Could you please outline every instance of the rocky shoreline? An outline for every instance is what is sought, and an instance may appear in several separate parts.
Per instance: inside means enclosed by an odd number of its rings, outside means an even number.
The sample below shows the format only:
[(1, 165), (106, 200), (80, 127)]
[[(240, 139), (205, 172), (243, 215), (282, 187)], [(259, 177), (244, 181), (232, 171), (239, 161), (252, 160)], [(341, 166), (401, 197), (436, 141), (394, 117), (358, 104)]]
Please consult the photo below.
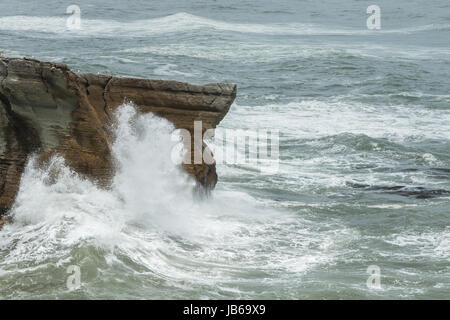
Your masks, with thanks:
[[(197, 85), (174, 81), (156, 80), (83, 73), (74, 73), (65, 64), (46, 62), (24, 58), (6, 58), (0, 56), (0, 217), (5, 214), (13, 205), (27, 158), (30, 154), (36, 154), (42, 164), (53, 155), (58, 154), (64, 157), (67, 165), (80, 174), (104, 186), (108, 186), (114, 170), (111, 155), (112, 134), (109, 129), (112, 122), (115, 109), (126, 101), (132, 101), (142, 113), (152, 112), (169, 120), (175, 127), (189, 130), (193, 138), (194, 121), (202, 121), (203, 130), (214, 128), (224, 118), (236, 96), (236, 85), (224, 83)], [(183, 167), (206, 189), (214, 188), (217, 181), (215, 164), (187, 164)], [(0, 218), (0, 228), (3, 223)]]

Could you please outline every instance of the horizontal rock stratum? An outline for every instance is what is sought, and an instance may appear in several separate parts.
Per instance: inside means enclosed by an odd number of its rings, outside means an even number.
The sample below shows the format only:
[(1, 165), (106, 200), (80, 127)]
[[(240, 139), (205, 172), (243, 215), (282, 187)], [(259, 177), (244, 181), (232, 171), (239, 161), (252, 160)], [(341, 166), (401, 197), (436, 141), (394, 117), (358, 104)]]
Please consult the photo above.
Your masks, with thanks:
[[(120, 77), (104, 75), (72, 72), (66, 65), (23, 58), (8, 58), (0, 57), (0, 217), (12, 206), (19, 187), (21, 175), (29, 155), (36, 154), (42, 162), (55, 154), (59, 154), (65, 158), (67, 165), (80, 174), (106, 186), (114, 173), (111, 152), (112, 135), (109, 131), (115, 109), (126, 101), (132, 101), (142, 113), (152, 112), (169, 120), (177, 128), (183, 128), (193, 132), (194, 121), (202, 120), (203, 130), (215, 128), (228, 111), (236, 95), (236, 85), (223, 83), (196, 85), (181, 82)], [(201, 164), (183, 165), (188, 173), (195, 177), (199, 184), (208, 189), (214, 187), (217, 181), (215, 164)]]

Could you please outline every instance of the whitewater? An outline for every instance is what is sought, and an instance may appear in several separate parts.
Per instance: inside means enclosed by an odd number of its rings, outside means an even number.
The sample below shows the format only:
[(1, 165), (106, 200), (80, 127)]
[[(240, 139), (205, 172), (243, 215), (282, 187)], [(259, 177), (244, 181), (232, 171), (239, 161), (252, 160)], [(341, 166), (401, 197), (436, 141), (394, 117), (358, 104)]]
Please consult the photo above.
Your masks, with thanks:
[[(0, 230), (0, 299), (132, 299), (447, 299), (450, 286), (450, 63), (449, 2), (441, 0), (377, 1), (382, 11), (382, 28), (376, 31), (366, 29), (367, 5), (358, 1), (277, 1), (226, 1), (166, 2), (77, 1), (81, 9), (82, 29), (66, 30), (66, 3), (50, 0), (47, 6), (18, 1), (15, 8), (0, 2), (0, 50), (7, 56), (33, 56), (38, 59), (65, 63), (74, 71), (185, 81), (191, 83), (236, 82), (239, 95), (220, 125), (219, 130), (279, 130), (279, 168), (275, 174), (262, 174), (256, 165), (217, 163), (219, 182), (209, 198), (198, 197), (193, 180), (172, 160), (174, 128), (170, 123), (151, 114), (140, 114), (132, 103), (125, 103), (116, 112), (113, 149), (116, 169), (112, 185), (104, 189), (74, 173), (56, 156), (46, 168), (39, 168), (31, 156), (21, 182), (19, 194), (11, 213), (15, 222)], [(72, 291), (67, 287), (70, 265), (81, 268), (81, 288)], [(376, 290), (367, 286), (368, 267), (379, 266), (382, 286)], [(212, 147), (224, 144), (218, 136), (207, 143)]]
[[(113, 145), (113, 154), (117, 164), (117, 172), (110, 190), (105, 190), (82, 178), (65, 166), (62, 158), (55, 156), (45, 169), (40, 169), (32, 158), (27, 165), (16, 202), (11, 214), (15, 224), (6, 226), (0, 235), (2, 252), (0, 274), (8, 280), (2, 283), (3, 298), (50, 298), (57, 294), (72, 296), (65, 286), (66, 270), (70, 265), (78, 265), (82, 271), (83, 287), (77, 295), (88, 298), (110, 298), (111, 286), (119, 286), (122, 292), (113, 294), (117, 298), (180, 298), (197, 288), (209, 288), (196, 298), (247, 296), (253, 291), (237, 292), (233, 285), (236, 277), (243, 277), (254, 272), (268, 275), (289, 272), (301, 273), (311, 266), (331, 259), (327, 252), (338, 238), (334, 232), (323, 233), (321, 239), (309, 240), (308, 221), (303, 221), (301, 229), (295, 230), (289, 224), (297, 219), (292, 215), (271, 211), (247, 195), (230, 191), (217, 192), (212, 199), (197, 200), (193, 182), (171, 159), (174, 143), (170, 137), (175, 128), (168, 121), (150, 114), (140, 115), (132, 104), (120, 106), (117, 112), (116, 139)], [(164, 288), (177, 288), (177, 296), (159, 292), (159, 284)], [(43, 284), (30, 292), (21, 292), (20, 288), (31, 286), (37, 280)], [(131, 285), (130, 280), (142, 290), (136, 297), (136, 287), (129, 292), (125, 289)], [(300, 254), (299, 247), (306, 249), (316, 242), (317, 248)], [(57, 275), (49, 284), (46, 280), (45, 273)], [(287, 228), (292, 231), (298, 244), (291, 246), (292, 237)], [(34, 281), (27, 284), (27, 274), (33, 274)], [(349, 231), (340, 241), (345, 243), (345, 237), (351, 240), (352, 235)], [(278, 230), (284, 230), (285, 240)], [(36, 279), (36, 272), (43, 276)], [(58, 289), (57, 278), (61, 281)]]

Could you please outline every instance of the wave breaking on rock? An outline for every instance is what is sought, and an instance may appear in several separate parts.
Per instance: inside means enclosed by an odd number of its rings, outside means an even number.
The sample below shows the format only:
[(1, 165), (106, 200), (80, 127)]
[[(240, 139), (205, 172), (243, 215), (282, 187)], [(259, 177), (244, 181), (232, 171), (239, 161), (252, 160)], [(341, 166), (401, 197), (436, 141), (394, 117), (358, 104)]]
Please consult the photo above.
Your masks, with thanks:
[[(103, 186), (108, 186), (114, 173), (114, 165), (111, 154), (112, 150), (114, 111), (127, 100), (133, 102), (141, 113), (152, 113), (168, 120), (178, 129), (186, 129), (193, 133), (195, 121), (202, 121), (203, 130), (215, 128), (227, 113), (236, 96), (236, 85), (223, 83), (196, 85), (175, 81), (155, 80), (73, 72), (65, 64), (46, 62), (24, 58), (8, 58), (0, 56), (0, 217), (12, 207), (28, 157), (32, 154), (37, 156), (39, 162), (44, 163), (55, 155), (62, 156), (69, 167), (79, 174)], [(215, 165), (203, 162), (198, 164), (184, 164), (184, 169), (206, 189), (214, 188), (217, 181)]]

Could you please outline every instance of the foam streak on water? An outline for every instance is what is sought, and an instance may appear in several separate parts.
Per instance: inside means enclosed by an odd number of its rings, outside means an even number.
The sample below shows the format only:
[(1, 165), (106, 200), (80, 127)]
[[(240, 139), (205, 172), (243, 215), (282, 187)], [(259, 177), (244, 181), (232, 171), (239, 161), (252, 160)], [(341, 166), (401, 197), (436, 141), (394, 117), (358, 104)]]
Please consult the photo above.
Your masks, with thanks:
[[(353, 35), (357, 34), (366, 35), (373, 35), (374, 33), (367, 30), (358, 30), (331, 28), (325, 28), (311, 24), (293, 23), (279, 23), (270, 25), (243, 23), (231, 23), (210, 19), (182, 12), (167, 16), (146, 20), (140, 20), (126, 23), (109, 20), (100, 20), (82, 19), (83, 28), (79, 30), (71, 30), (78, 35), (85, 36), (93, 33), (111, 36), (116, 36), (124, 32), (132, 32), (136, 35), (148, 35), (172, 32), (192, 32), (204, 29), (209, 30), (215, 30), (272, 35)], [(0, 18), (0, 30), (21, 31), (35, 31), (60, 34), (67, 33), (66, 18), (62, 17), (41, 17), (19, 16), (10, 16), (8, 17)], [(405, 34), (430, 30), (446, 30), (450, 28), (450, 24), (431, 24), (409, 28), (404, 28), (382, 31), (382, 33), (394, 33)]]

